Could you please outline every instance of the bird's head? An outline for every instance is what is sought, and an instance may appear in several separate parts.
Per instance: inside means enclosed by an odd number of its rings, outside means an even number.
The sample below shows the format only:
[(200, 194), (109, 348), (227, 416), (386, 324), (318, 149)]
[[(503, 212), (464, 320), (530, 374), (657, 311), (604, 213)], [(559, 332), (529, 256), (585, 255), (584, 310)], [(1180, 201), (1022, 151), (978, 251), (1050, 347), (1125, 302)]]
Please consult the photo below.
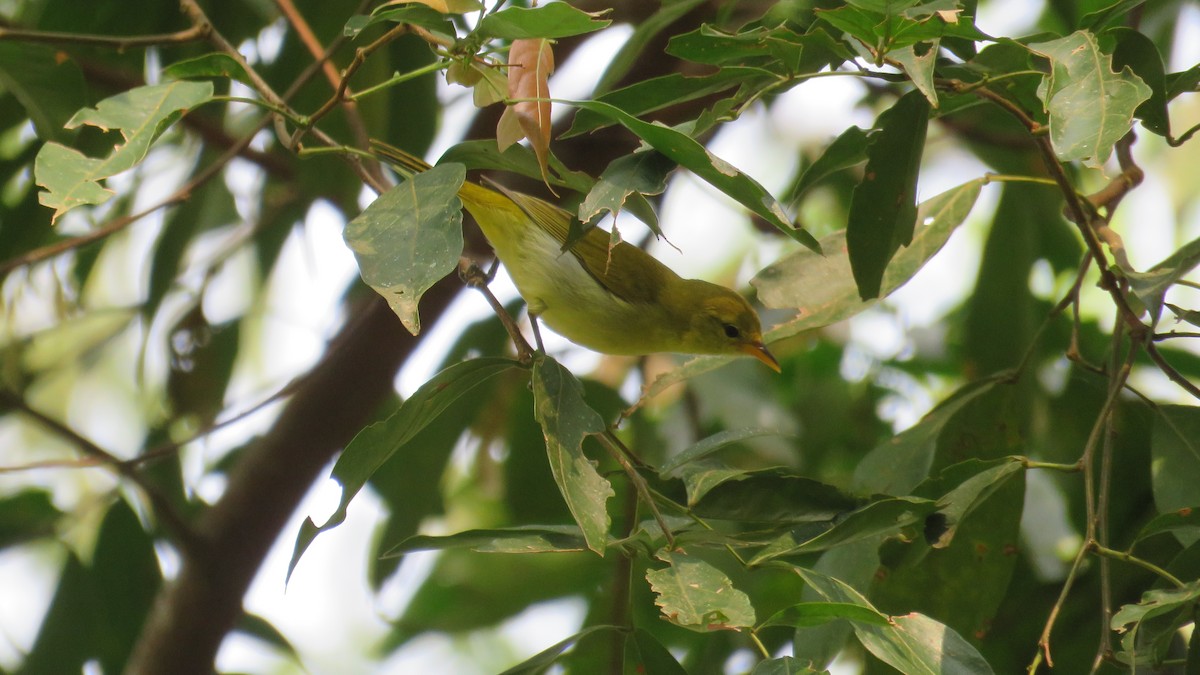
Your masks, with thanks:
[(756, 312), (740, 294), (718, 285), (698, 280), (687, 280), (683, 293), (686, 297), (683, 305), (689, 309), (685, 321), (687, 328), (682, 338), (689, 353), (704, 354), (747, 354), (761, 361), (777, 373), (781, 367), (764, 345), (760, 321)]

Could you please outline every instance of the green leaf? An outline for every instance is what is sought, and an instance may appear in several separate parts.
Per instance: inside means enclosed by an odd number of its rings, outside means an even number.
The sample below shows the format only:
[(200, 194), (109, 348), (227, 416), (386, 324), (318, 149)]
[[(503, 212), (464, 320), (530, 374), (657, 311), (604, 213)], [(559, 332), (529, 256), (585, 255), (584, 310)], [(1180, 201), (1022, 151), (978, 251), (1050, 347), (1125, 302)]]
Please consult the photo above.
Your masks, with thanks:
[(1164, 306), (1171, 310), (1175, 315), (1176, 322), (1180, 321), (1185, 322), (1194, 326), (1200, 327), (1200, 311), (1186, 309), (1170, 303), (1164, 303)]
[[(939, 534), (936, 542), (930, 542), (934, 548), (944, 548), (950, 544), (960, 524), (982, 503), (1003, 486), (1010, 477), (1025, 468), (1020, 458), (1010, 457), (998, 460), (988, 461), (973, 459), (949, 467), (939, 474), (936, 482), (941, 485), (952, 484), (957, 485), (938, 499), (939, 513), (946, 518), (946, 526)], [(916, 494), (924, 494), (919, 486)], [(959, 479), (964, 475), (971, 476), (963, 480)]]
[(1145, 272), (1125, 271), (1133, 292), (1144, 305), (1155, 323), (1159, 320), (1166, 292), (1200, 263), (1200, 237), (1188, 243)]
[[(676, 167), (675, 163), (656, 151), (644, 150), (628, 155), (624, 155), (611, 162), (580, 204), (578, 210), (579, 221), (586, 223), (607, 211), (616, 216), (630, 195), (636, 194), (647, 195), (661, 194), (666, 189), (666, 177)], [(656, 220), (648, 224), (654, 232), (661, 234)]]
[(507, 528), (470, 530), (447, 536), (416, 535), (408, 538), (387, 552), (384, 557), (396, 557), (405, 555), (414, 551), (465, 548), (478, 552), (499, 553), (532, 553), (585, 551), (586, 543), (578, 526), (543, 526), (531, 525)]
[(661, 153), (711, 184), (807, 247), (816, 251), (820, 250), (816, 239), (801, 228), (793, 226), (777, 201), (755, 180), (711, 153), (701, 144), (684, 133), (658, 123), (645, 122), (611, 105), (597, 101), (563, 101), (569, 104), (601, 114), (621, 124)]
[(872, 137), (864, 177), (853, 192), (846, 231), (846, 242), (851, 269), (861, 298), (865, 300), (879, 297), (886, 266), (898, 249), (911, 243), (917, 216), (916, 193), (920, 163), (923, 152), (930, 108), (929, 103), (920, 92), (913, 91), (900, 98), (891, 108), (880, 115), (875, 125), (879, 132)]
[(1083, 160), (1090, 166), (1099, 167), (1107, 160), (1115, 143), (1130, 130), (1135, 109), (1151, 97), (1152, 90), (1127, 65), (1118, 73), (1113, 72), (1111, 56), (1101, 53), (1094, 34), (1078, 31), (1058, 40), (1028, 45), (1030, 50), (1049, 59), (1052, 69), (1038, 88), (1038, 95), (1049, 115), (1050, 138), (1059, 159), (1065, 161)]
[(582, 442), (587, 436), (605, 432), (604, 420), (583, 400), (581, 383), (570, 373), (551, 357), (543, 357), (535, 362), (533, 370), (533, 386), (535, 415), (544, 432), (551, 469), (556, 482), (590, 549), (603, 556), (607, 542), (610, 520), (606, 507), (607, 500), (615, 494), (608, 481), (599, 474), (595, 465), (582, 451)]
[(901, 672), (916, 675), (986, 675), (994, 672), (989, 664), (978, 651), (957, 632), (930, 617), (917, 613), (893, 617), (893, 626), (887, 628), (855, 626), (856, 634), (865, 648), (878, 658)]
[(1130, 630), (1137, 630), (1137, 625), (1146, 620), (1175, 610), (1191, 604), (1200, 598), (1200, 580), (1185, 583), (1184, 587), (1160, 590), (1151, 590), (1143, 593), (1140, 603), (1124, 605), (1111, 617), (1110, 626), (1114, 631), (1123, 632)]
[(243, 65), (227, 54), (221, 53), (212, 53), (177, 62), (169, 65), (163, 71), (163, 77), (167, 79), (182, 80), (197, 78), (225, 78), (238, 81), (249, 86), (254, 86)]
[(347, 20), (343, 30), (344, 35), (352, 38), (357, 37), (360, 32), (371, 25), (384, 22), (415, 25), (428, 29), (436, 34), (454, 38), (456, 34), (453, 23), (443, 14), (423, 4), (413, 3), (398, 6), (392, 5), (381, 5), (370, 16), (356, 15), (352, 16)]
[[(1086, 14), (1080, 19), (1079, 25), (1092, 31), (1097, 32), (1110, 25), (1134, 9), (1144, 4), (1147, 0), (1117, 0), (1106, 6)], [(1094, 7), (1098, 3), (1092, 3)]]
[[(439, 165), (453, 162), (463, 164), (469, 169), (487, 169), (507, 171), (520, 174), (541, 181), (542, 174), (535, 155), (531, 149), (525, 145), (515, 144), (500, 152), (495, 140), (485, 140), (465, 141), (449, 148), (438, 161)], [(587, 193), (596, 182), (585, 173), (568, 170), (552, 153), (550, 159), (551, 174), (549, 180), (550, 185), (566, 187), (577, 192)]]
[[(824, 178), (837, 172), (867, 161), (867, 150), (870, 145), (870, 138), (877, 130), (864, 130), (856, 126), (850, 126), (831, 143), (820, 156), (801, 174), (792, 191), (790, 199), (795, 203), (813, 186)], [(830, 252), (838, 249), (823, 249)]]
[(68, 553), (67, 559), (59, 578), (58, 583), (34, 641), (22, 663), (22, 673), (79, 673), (87, 661), (93, 656), (92, 628), (98, 606), (93, 595), (88, 570), (74, 553)]
[(684, 465), (706, 457), (730, 444), (737, 443), (752, 438), (771, 435), (778, 435), (778, 432), (766, 429), (750, 428), (740, 428), (727, 430), (714, 434), (696, 443), (663, 463), (658, 470), (663, 477), (669, 477)]
[(622, 627), (607, 625), (590, 626), (555, 644), (523, 662), (504, 671), (500, 675), (538, 675), (542, 673), (557, 660), (560, 655), (573, 645), (588, 636), (601, 631), (624, 631)]
[(385, 299), (410, 333), (417, 335), (421, 328), (418, 306), (421, 295), (456, 266), (463, 247), (461, 201), (457, 195), (465, 178), (465, 168), (458, 164), (445, 164), (420, 173), (382, 194), (344, 228), (345, 242), (355, 253), (363, 280)]
[(763, 660), (756, 664), (750, 675), (820, 675), (829, 671), (816, 671), (809, 665), (799, 659), (789, 656)]
[(258, 615), (246, 612), (241, 615), (234, 629), (239, 632), (256, 638), (290, 656), (299, 663), (301, 658), (294, 645), (271, 623)]
[(1162, 58), (1155, 43), (1144, 34), (1130, 28), (1120, 27), (1107, 31), (1103, 37), (1115, 39), (1116, 44), (1112, 52), (1112, 68), (1121, 73), (1127, 66), (1138, 77), (1150, 87), (1150, 96), (1135, 109), (1134, 116), (1142, 121), (1142, 125), (1152, 132), (1168, 138), (1171, 134), (1167, 104), (1165, 70)]
[(681, 552), (662, 552), (655, 556), (669, 565), (665, 569), (648, 569), (646, 577), (656, 595), (655, 604), (659, 606), (664, 617), (673, 624), (699, 632), (748, 628), (755, 624), (755, 613), (747, 595), (733, 587), (731, 580), (722, 572), (707, 562)]
[(893, 58), (896, 51), (924, 41), (932, 41), (946, 36), (959, 37), (974, 41), (991, 39), (966, 20), (950, 24), (935, 12), (957, 8), (958, 3), (926, 3), (916, 7), (921, 0), (888, 0), (884, 2), (850, 2), (845, 6), (830, 10), (818, 9), (817, 16), (836, 28), (856, 38), (869, 49), (876, 63), (882, 63), (885, 57)]
[(105, 516), (100, 528), (90, 571), (96, 610), (93, 630), (96, 652), (92, 655), (98, 658), (105, 673), (123, 672), (162, 582), (162, 578), (152, 539), (142, 527), (132, 508), (123, 500), (117, 500)]
[[(1161, 515), (1194, 507), (1197, 501), (1196, 485), (1200, 485), (1200, 408), (1175, 405), (1159, 406), (1151, 437), (1151, 476), (1155, 506)], [(1188, 533), (1180, 531), (1175, 534), (1186, 546), (1196, 540), (1188, 537)]]
[(1186, 507), (1170, 512), (1161, 514), (1155, 517), (1141, 529), (1134, 540), (1135, 543), (1164, 532), (1177, 533), (1180, 540), (1189, 542), (1200, 541), (1200, 507)]
[(988, 378), (965, 385), (941, 403), (915, 425), (878, 445), (861, 461), (855, 471), (854, 485), (857, 489), (886, 494), (907, 494), (928, 476), (937, 446), (937, 441), (943, 430), (953, 417), (969, 403), (992, 389), (1000, 380), (996, 378)]
[(41, 139), (64, 142), (72, 135), (64, 128), (71, 116), (85, 104), (85, 88), (82, 74), (76, 62), (62, 51), (45, 45), (11, 42), (0, 42), (0, 88), (13, 94), (24, 109)]
[(551, 3), (532, 8), (512, 7), (486, 15), (475, 30), (480, 36), (510, 40), (540, 38), (561, 38), (593, 32), (607, 27), (613, 21), (599, 18), (608, 12), (589, 13), (575, 8), (566, 3)]
[(100, 185), (98, 181), (134, 167), (143, 160), (153, 142), (186, 111), (211, 99), (213, 92), (212, 83), (175, 81), (168, 83), (138, 87), (103, 100), (94, 108), (85, 108), (77, 112), (66, 124), (67, 128), (76, 128), (85, 124), (106, 130), (119, 129), (125, 142), (114, 148), (107, 158), (100, 159), (90, 158), (75, 150), (55, 142), (47, 143), (38, 154), (34, 168), (36, 182), (48, 191), (39, 194), (40, 203), (55, 210), (54, 219), (76, 206), (103, 203), (113, 194)]
[(596, 95), (608, 92), (616, 85), (624, 79), (656, 37), (706, 0), (667, 0), (650, 16), (636, 23), (633, 32), (609, 62), (595, 88)]
[(783, 25), (770, 28), (759, 26), (733, 35), (706, 24), (693, 31), (672, 37), (666, 49), (668, 54), (691, 61), (712, 65), (754, 65), (784, 74), (792, 74), (798, 71), (803, 48), (801, 36)]
[[(795, 251), (760, 271), (750, 282), (758, 291), (758, 300), (770, 308), (800, 308), (798, 317), (773, 328), (766, 333), (767, 344), (810, 330), (826, 326), (853, 316), (874, 305), (876, 300), (862, 301), (854, 282), (847, 250), (845, 231), (822, 237), (821, 247), (827, 254), (821, 256), (802, 250)], [(977, 179), (942, 193), (922, 203), (914, 220), (921, 225), (916, 230), (911, 244), (898, 252), (884, 272), (880, 295), (886, 296), (904, 284), (940, 250), (958, 225), (966, 219), (979, 195), (984, 179)]]
[(793, 475), (781, 469), (767, 469), (751, 472), (740, 471), (731, 479), (722, 482), (694, 503), (694, 513), (705, 518), (771, 523), (775, 524), (830, 521), (860, 505), (860, 500), (834, 487), (806, 477)]
[(758, 628), (773, 626), (808, 627), (821, 625), (839, 619), (844, 619), (874, 625), (885, 626), (891, 624), (888, 616), (870, 607), (848, 602), (802, 602), (779, 611), (763, 622)]
[(635, 628), (626, 640), (625, 647), (625, 673), (641, 673), (659, 675), (687, 675), (687, 673), (667, 648), (652, 634), (645, 629)]
[(895, 534), (922, 521), (937, 508), (934, 501), (910, 497), (883, 499), (860, 508), (839, 519), (832, 527), (813, 536), (806, 530), (785, 534), (757, 553), (747, 564), (755, 566), (780, 558), (827, 550), (838, 546)]
[(35, 539), (55, 536), (54, 526), (62, 515), (54, 505), (48, 492), (32, 489), (25, 489), (13, 494), (0, 497), (0, 550)]
[(334, 465), (332, 476), (341, 484), (342, 490), (340, 501), (336, 511), (319, 528), (310, 518), (306, 519), (298, 533), (288, 571), (289, 579), (301, 556), (319, 533), (331, 529), (344, 521), (349, 503), (380, 466), (400, 450), (420, 431), (436, 418), (452, 403), (492, 376), (519, 366), (516, 361), (500, 358), (479, 358), (458, 363), (440, 372), (420, 387), (388, 419), (367, 426), (352, 439)]
[(935, 39), (927, 42), (919, 42), (891, 52), (889, 57), (900, 64), (915, 86), (925, 97), (933, 108), (939, 108), (939, 100), (934, 80), (935, 76), (935, 67), (939, 49), (939, 41)]
[[(990, 666), (977, 651), (956, 632), (935, 620), (921, 614), (914, 613), (903, 616), (893, 617), (888, 627), (856, 622), (852, 624), (856, 635), (865, 648), (882, 661), (903, 673), (917, 675), (983, 675), (993, 673)], [(823, 597), (832, 602), (851, 603), (877, 611), (862, 594), (837, 579), (803, 568), (795, 568), (796, 572)]]

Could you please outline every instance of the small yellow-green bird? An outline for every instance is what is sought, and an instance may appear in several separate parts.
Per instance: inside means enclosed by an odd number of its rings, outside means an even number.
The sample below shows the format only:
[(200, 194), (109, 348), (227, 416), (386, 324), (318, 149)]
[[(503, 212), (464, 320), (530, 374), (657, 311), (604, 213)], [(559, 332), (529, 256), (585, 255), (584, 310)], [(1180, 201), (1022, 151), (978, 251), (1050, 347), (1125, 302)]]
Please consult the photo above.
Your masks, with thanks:
[[(780, 365), (763, 344), (759, 316), (739, 293), (707, 281), (682, 278), (642, 249), (622, 241), (610, 249), (608, 232), (593, 227), (565, 253), (563, 249), (574, 214), (536, 197), (498, 187), (493, 189), (466, 180), (459, 192), (460, 199), (479, 225), (526, 302), (531, 315), (575, 343), (606, 354), (639, 355), (662, 352), (694, 354), (750, 354), (777, 372)], [(411, 172), (430, 169), (428, 162), (381, 143), (375, 147), (379, 154)]]

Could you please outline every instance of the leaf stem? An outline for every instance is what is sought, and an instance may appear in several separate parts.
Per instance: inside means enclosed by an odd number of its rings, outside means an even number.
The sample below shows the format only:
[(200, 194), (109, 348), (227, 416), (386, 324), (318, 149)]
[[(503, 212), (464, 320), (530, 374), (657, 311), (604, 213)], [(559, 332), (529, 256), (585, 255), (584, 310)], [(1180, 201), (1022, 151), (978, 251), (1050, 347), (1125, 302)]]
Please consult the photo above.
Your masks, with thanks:
[(451, 63), (443, 61), (437, 61), (405, 73), (398, 73), (391, 78), (381, 83), (364, 89), (347, 97), (350, 101), (355, 101), (396, 85), (424, 75), (448, 68)]
[(1125, 562), (1142, 568), (1160, 577), (1178, 588), (1182, 588), (1186, 586), (1184, 582), (1168, 571), (1148, 561), (1133, 555), (1129, 552), (1112, 549), (1102, 545), (1094, 541), (1090, 546), (1090, 550), (1101, 556), (1108, 558)]

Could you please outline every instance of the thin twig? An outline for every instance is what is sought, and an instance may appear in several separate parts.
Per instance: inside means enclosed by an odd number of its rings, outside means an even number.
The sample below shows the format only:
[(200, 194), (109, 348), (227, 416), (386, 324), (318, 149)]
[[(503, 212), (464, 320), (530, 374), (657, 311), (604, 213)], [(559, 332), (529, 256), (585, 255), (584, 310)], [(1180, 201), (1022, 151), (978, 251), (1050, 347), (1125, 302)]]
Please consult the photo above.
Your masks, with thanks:
[(674, 538), (671, 530), (655, 504), (646, 481), (638, 472), (624, 452), (623, 446), (611, 431), (606, 431), (596, 436), (614, 459), (618, 462), (629, 477), (632, 484), (637, 493), (647, 506), (666, 539), (666, 546), (669, 550), (674, 548)]
[(1096, 493), (1093, 466), (1094, 451), (1124, 384), (1130, 372), (1133, 358), (1136, 354), (1136, 342), (1131, 342), (1127, 356), (1121, 368), (1113, 374), (1108, 395), (1085, 444), (1079, 463), (1084, 475), (1085, 498), (1087, 509), (1087, 529), (1084, 542), (1078, 551), (1058, 597), (1046, 621), (1038, 641), (1038, 648), (1027, 670), (1028, 675), (1033, 675), (1043, 661), (1052, 668), (1053, 662), (1051, 657), (1050, 638), (1053, 628), (1077, 577), (1083, 558), (1095, 541), (1095, 515)]
[(194, 23), (190, 28), (170, 33), (129, 36), (117, 36), (40, 31), (17, 29), (0, 26), (0, 40), (61, 45), (80, 45), (110, 47), (122, 52), (134, 48), (190, 43), (206, 39), (211, 28)]
[(487, 286), (491, 276), (472, 261), (466, 258), (460, 258), (459, 273), (466, 285), (479, 291), (485, 298), (507, 331), (516, 348), (518, 360), (523, 364), (528, 365), (532, 363), (535, 351), (529, 344), (522, 334), (516, 322)]

